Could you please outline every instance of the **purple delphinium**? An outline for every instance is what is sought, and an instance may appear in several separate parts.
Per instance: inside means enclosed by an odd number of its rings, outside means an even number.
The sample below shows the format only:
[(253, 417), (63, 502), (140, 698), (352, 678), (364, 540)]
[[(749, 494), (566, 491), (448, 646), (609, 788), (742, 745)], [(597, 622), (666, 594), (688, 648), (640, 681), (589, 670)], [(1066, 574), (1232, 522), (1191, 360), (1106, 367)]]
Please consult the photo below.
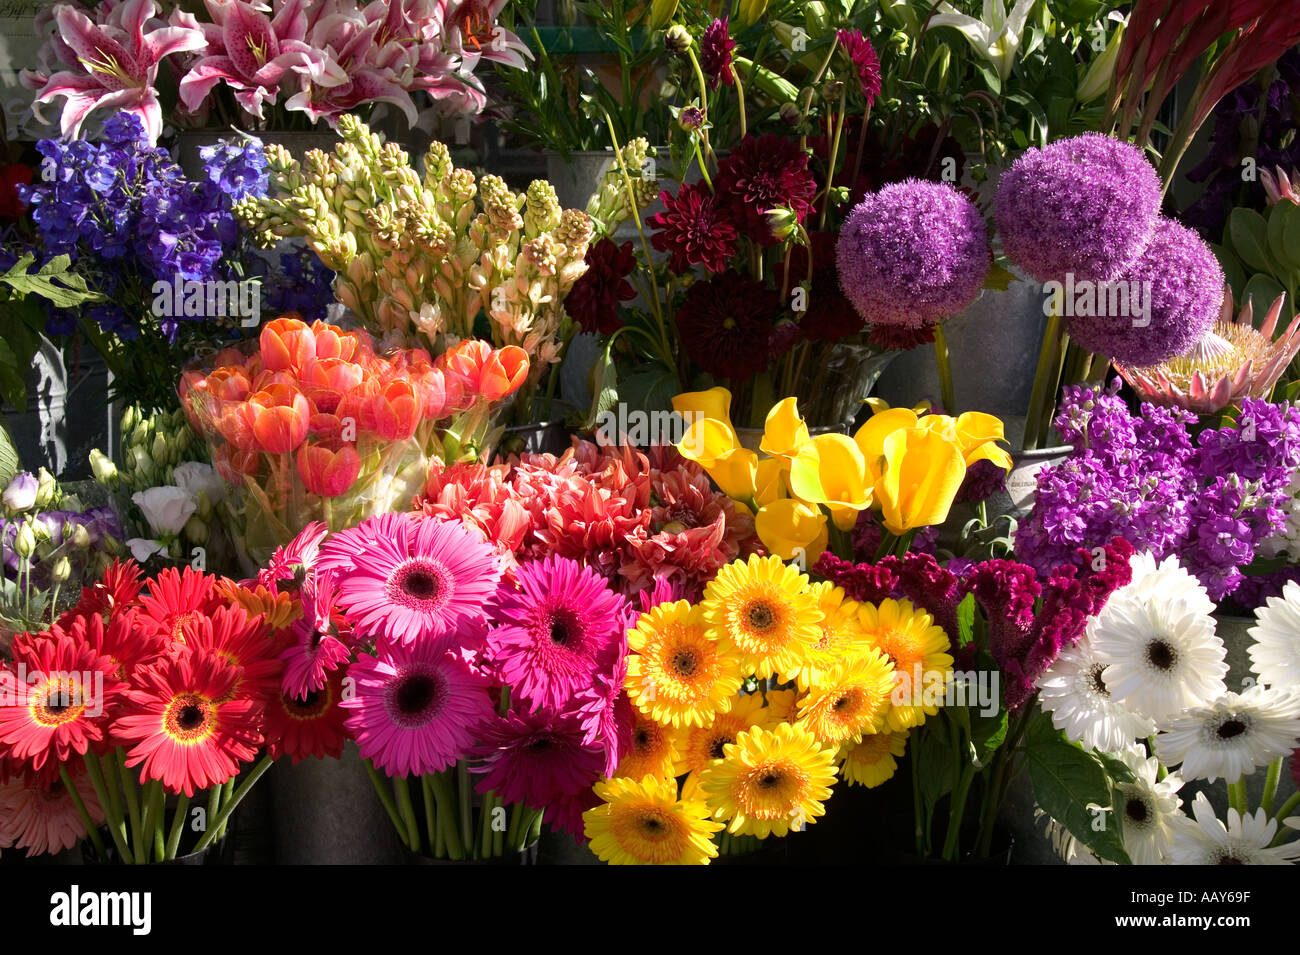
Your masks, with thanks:
[(931, 326), (966, 309), (979, 294), (992, 262), (984, 219), (971, 201), (950, 184), (908, 179), (867, 195), (852, 211), (841, 232), (837, 253), (841, 289), (867, 323), (916, 329)]
[(1001, 178), (996, 195), (996, 222), (1006, 256), (1038, 281), (1063, 281), (1068, 272), (1078, 281), (1106, 281), (1116, 278), (1142, 251), (1153, 234), (1161, 200), (1161, 185), (1154, 168), (1133, 145), (1096, 133), (1089, 133), (1026, 151)]
[(1136, 319), (1132, 309), (1118, 309), (1122, 314), (1100, 314), (1068, 317), (1068, 327), (1071, 338), (1084, 348), (1131, 367), (1147, 367), (1185, 353), (1214, 326), (1223, 302), (1225, 277), (1221, 267), (1207, 244), (1193, 231), (1172, 220), (1161, 218), (1147, 247), (1117, 281), (1124, 284), (1132, 302), (1140, 298), (1145, 303), (1149, 287), (1149, 313)]
[(1140, 416), (1131, 415), (1117, 396), (1118, 380), (1105, 393), (1082, 387), (1067, 389), (1056, 424), (1065, 440), (1075, 443), (1075, 452), (1061, 464), (1040, 470), (1034, 508), (1016, 530), (1016, 554), (1045, 578), (1079, 548), (1088, 549), (1117, 536), (1160, 559), (1173, 554), (1204, 585), (1215, 601), (1236, 593), (1245, 579), (1241, 569), (1252, 562), (1261, 544), (1285, 527), (1284, 505), (1291, 476), (1300, 465), (1300, 408), (1246, 398), (1235, 425), (1204, 430), (1193, 444), (1189, 429), (1196, 419), (1190, 413), (1143, 404)]

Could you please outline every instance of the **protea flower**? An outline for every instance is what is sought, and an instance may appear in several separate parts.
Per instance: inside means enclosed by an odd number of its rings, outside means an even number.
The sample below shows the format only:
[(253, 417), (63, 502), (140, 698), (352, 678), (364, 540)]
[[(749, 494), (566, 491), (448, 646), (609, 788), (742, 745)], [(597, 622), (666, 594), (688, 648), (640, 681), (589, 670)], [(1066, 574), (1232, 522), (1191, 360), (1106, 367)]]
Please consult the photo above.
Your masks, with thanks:
[(1293, 169), (1289, 177), (1285, 170), (1279, 166), (1274, 174), (1265, 169), (1260, 170), (1260, 180), (1266, 193), (1268, 205), (1273, 206), (1283, 200), (1289, 201), (1295, 204), (1300, 204), (1300, 171)]
[(1132, 368), (1116, 363), (1115, 368), (1143, 399), (1158, 405), (1175, 406), (1201, 414), (1214, 413), (1247, 397), (1266, 398), (1281, 375), (1300, 349), (1300, 313), (1294, 318), (1283, 334), (1275, 340), (1273, 336), (1284, 301), (1283, 295), (1273, 303), (1259, 328), (1254, 328), (1252, 306), (1249, 301), (1234, 320), (1231, 290), (1226, 290), (1221, 313), (1217, 322), (1186, 354), (1147, 368)]

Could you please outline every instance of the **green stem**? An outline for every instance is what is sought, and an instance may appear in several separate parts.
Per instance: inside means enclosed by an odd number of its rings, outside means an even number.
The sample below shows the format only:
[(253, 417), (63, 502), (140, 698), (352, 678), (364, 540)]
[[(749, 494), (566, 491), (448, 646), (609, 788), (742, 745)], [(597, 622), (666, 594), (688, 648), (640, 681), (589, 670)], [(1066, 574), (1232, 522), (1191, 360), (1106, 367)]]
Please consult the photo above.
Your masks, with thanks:
[(1043, 414), (1044, 403), (1054, 402), (1058, 378), (1053, 372), (1059, 368), (1059, 358), (1062, 341), (1063, 328), (1059, 311), (1054, 304), (1045, 329), (1043, 341), (1032, 387), (1030, 401), (1027, 411), (1023, 450), (1037, 449), (1045, 435), (1039, 434), (1039, 427)]
[(391, 790), (370, 759), (364, 759), (363, 763), (367, 770), (374, 788), (390, 819), (395, 829), (408, 849), (416, 851), (410, 844), (409, 834), (394, 802)]
[(1283, 820), (1287, 818), (1300, 807), (1300, 792), (1297, 792), (1287, 799), (1274, 817), (1279, 820)]
[(87, 834), (90, 839), (99, 859), (106, 859), (105, 849), (97, 827), (91, 817), (79, 792), (73, 782), (65, 764), (60, 764), (59, 772), (61, 780), (84, 824)]
[(951, 797), (949, 818), (943, 851), (943, 859), (953, 862), (957, 857), (961, 827), (965, 812), (965, 806), (976, 771), (974, 764), (968, 763), (963, 767), (958, 784)]
[[(93, 754), (88, 754), (99, 764), (103, 773), (105, 784), (111, 803), (114, 822), (119, 831), (115, 835), (115, 842), (120, 836), (122, 847), (129, 846), (127, 823), (122, 793), (124, 782), (121, 778), (115, 754), (109, 754), (106, 760), (102, 760)], [(124, 851), (123, 858), (128, 854)]]
[(1227, 787), (1229, 803), (1230, 808), (1236, 809), (1243, 817), (1248, 811), (1248, 800), (1244, 777), (1233, 783), (1229, 783)]
[(271, 766), (274, 761), (268, 752), (262, 758), (235, 789), (227, 802), (221, 807), (215, 826), (210, 823), (207, 831), (195, 848), (195, 852), (202, 851), (217, 837), (218, 829), (223, 833), (227, 821), (251, 788)]
[(144, 786), (141, 797), (143, 808), (143, 818), (141, 830), (135, 846), (135, 864), (140, 865), (148, 864), (150, 852), (153, 847), (154, 832), (156, 825), (157, 799), (154, 794), (162, 792), (162, 783), (156, 780), (152, 780)]
[(915, 850), (918, 855), (924, 857), (927, 853), (924, 837), (926, 827), (921, 793), (919, 768), (917, 755), (918, 748), (916, 744), (919, 740), (914, 739), (909, 758), (911, 770), (913, 797), (914, 827), (914, 834)]
[(472, 792), (467, 768), (464, 761), (458, 761), (456, 768), (458, 806), (459, 812), (461, 841), (468, 854), (473, 855), (475, 843), (472, 821)]
[(434, 775), (432, 783), (437, 801), (438, 822), (446, 840), (448, 855), (451, 859), (460, 860), (466, 856), (459, 836), (455, 803), (455, 796), (451, 788), (448, 771)]
[(437, 825), (436, 808), (435, 798), (429, 776), (423, 775), (420, 779), (424, 809), (426, 837), (430, 852), (435, 858)]
[(836, 126), (830, 152), (826, 186), (819, 221), (819, 229), (825, 230), (835, 176), (835, 171), (847, 109), (847, 96), (848, 88), (846, 83), (841, 93)]
[(155, 823), (153, 829), (153, 845), (154, 861), (159, 862), (164, 861), (166, 857), (166, 838), (164, 834), (166, 826), (166, 794), (160, 786), (155, 796)]
[(942, 323), (937, 323), (934, 329), (934, 343), (941, 390), (941, 400), (944, 406), (945, 413), (951, 416), (956, 416), (957, 412), (949, 351)]
[(176, 858), (189, 807), (189, 798), (182, 793), (179, 797), (174, 813), (171, 831), (165, 847), (164, 859), (171, 860)]
[(1261, 799), (1261, 806), (1267, 816), (1271, 817), (1282, 770), (1283, 757), (1279, 757), (1270, 764), (1266, 776)]
[(492, 822), (495, 810), (496, 797), (494, 792), (489, 792), (483, 798), (481, 810), (479, 842), (479, 858), (489, 858), (492, 854)]
[(729, 68), (737, 94), (741, 140), (748, 136), (748, 128), (744, 86), (733, 62)]
[[(236, 783), (236, 778), (232, 777), (223, 784), (222, 797), (222, 805), (224, 811), (225, 806), (231, 802)], [(222, 820), (218, 830), (213, 837), (213, 841), (219, 841), (225, 837), (229, 819), (229, 813)], [(232, 804), (231, 811), (235, 808)]]
[(422, 843), (410, 793), (409, 784), (405, 776), (392, 777), (392, 783), (396, 796), (397, 807), (407, 833), (407, 841), (413, 852), (418, 854), (421, 850)]
[(125, 835), (125, 826), (122, 819), (120, 806), (116, 804), (113, 793), (106, 782), (99, 759), (93, 752), (89, 751), (85, 755), (84, 760), (88, 775), (101, 807), (105, 814), (106, 822), (120, 857), (125, 859), (130, 854)]

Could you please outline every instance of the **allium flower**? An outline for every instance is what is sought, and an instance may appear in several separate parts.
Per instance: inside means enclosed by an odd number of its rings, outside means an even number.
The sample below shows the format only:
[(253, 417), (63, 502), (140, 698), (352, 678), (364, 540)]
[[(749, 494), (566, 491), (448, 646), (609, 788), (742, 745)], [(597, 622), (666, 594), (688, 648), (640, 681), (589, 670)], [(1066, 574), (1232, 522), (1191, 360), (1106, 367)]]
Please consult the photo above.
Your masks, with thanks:
[(363, 653), (348, 671), (355, 684), (355, 693), (339, 703), (348, 713), (345, 724), (358, 745), (361, 755), (392, 776), (425, 775), (443, 771), (467, 753), (481, 724), (493, 717), (493, 707), (487, 691), (490, 680), (475, 673), (457, 655), (428, 640), (405, 643), (398, 640), (381, 640), (375, 656)]
[(1275, 341), (1274, 334), (1284, 300), (1281, 296), (1271, 306), (1259, 328), (1255, 328), (1252, 302), (1248, 301), (1240, 314), (1234, 317), (1232, 295), (1229, 287), (1224, 294), (1222, 309), (1216, 323), (1186, 352), (1147, 368), (1133, 367), (1117, 362), (1116, 369), (1142, 400), (1184, 408), (1200, 414), (1213, 414), (1246, 397), (1267, 398), (1280, 377), (1300, 350), (1300, 314)]
[(589, 686), (593, 673), (613, 662), (618, 653), (624, 609), (622, 598), (611, 592), (598, 574), (566, 558), (555, 556), (521, 565), (517, 574), (519, 590), (504, 584), (495, 601), (491, 615), (497, 626), (488, 634), (488, 652), (503, 681), (511, 686), (517, 698), (527, 701), (534, 710), (544, 707), (564, 708), (579, 689)]
[(1209, 705), (1192, 707), (1163, 721), (1160, 734), (1156, 739), (1156, 754), (1165, 766), (1181, 766), (1180, 771), (1185, 778), (1206, 778), (1212, 783), (1221, 776), (1230, 784), (1292, 751), (1300, 734), (1300, 701), (1289, 688), (1281, 689), (1255, 684), (1240, 694), (1229, 691)]
[(318, 567), (339, 572), (338, 600), (356, 629), (366, 636), (382, 635), (409, 642), (453, 636), (460, 617), (482, 615), (484, 601), (493, 593), (500, 578), (500, 566), (490, 547), (458, 522), (419, 517), (409, 514), (394, 514), (369, 519), (357, 527), (332, 536), (322, 547)]
[(766, 367), (769, 357), (768, 341), (773, 319), (782, 307), (777, 292), (751, 278), (731, 270), (692, 285), (675, 314), (685, 352), (702, 370), (717, 377), (740, 381), (750, 378)]
[(729, 35), (729, 24), (727, 16), (713, 21), (705, 30), (700, 40), (700, 64), (712, 90), (717, 90), (720, 84), (734, 85), (734, 80), (731, 75), (732, 55), (736, 45)]
[(1294, 841), (1270, 848), (1278, 830), (1278, 821), (1270, 818), (1263, 808), (1244, 816), (1235, 809), (1228, 809), (1226, 827), (1216, 816), (1213, 808), (1204, 792), (1198, 792), (1193, 805), (1194, 820), (1185, 817), (1178, 820), (1169, 854), (1170, 862), (1181, 865), (1286, 865), (1300, 860), (1300, 841)]
[(809, 167), (809, 155), (800, 149), (796, 140), (773, 133), (759, 136), (747, 135), (720, 164), (715, 185), (717, 194), (727, 205), (729, 219), (752, 240), (763, 246), (775, 245), (780, 240), (773, 234), (767, 212), (778, 207), (788, 209), (801, 224), (812, 211), (817, 191), (816, 181)]
[(872, 325), (898, 326), (915, 332), (965, 310), (978, 296), (992, 261), (983, 219), (971, 201), (949, 184), (912, 180), (886, 186), (876, 193), (868, 195), (850, 214), (842, 231), (837, 255), (842, 290), (865, 320)]
[(859, 30), (851, 30), (841, 29), (836, 32), (841, 47), (849, 58), (857, 72), (862, 93), (869, 109), (881, 91), (880, 61), (872, 45)]
[(1107, 281), (1118, 278), (1144, 250), (1154, 234), (1161, 200), (1160, 182), (1155, 170), (1136, 147), (1096, 132), (1057, 141), (1041, 149), (1028, 149), (1001, 178), (996, 196), (996, 222), (1006, 255), (1032, 277), (1042, 282), (1061, 281), (1070, 273), (1076, 281)]
[(649, 218), (647, 223), (652, 230), (651, 243), (656, 250), (670, 253), (670, 268), (677, 274), (683, 274), (695, 265), (703, 265), (708, 271), (716, 273), (724, 271), (730, 258), (735, 254), (738, 235), (737, 229), (719, 199), (702, 184), (686, 184), (681, 187), (675, 197), (665, 190), (659, 195), (665, 210)]
[(1135, 289), (1145, 304), (1149, 293), (1149, 312), (1134, 318), (1133, 309), (1118, 309), (1120, 314), (1099, 314), (1110, 309), (1099, 307), (1096, 315), (1068, 317), (1067, 324), (1071, 338), (1083, 347), (1125, 365), (1147, 367), (1185, 354), (1212, 329), (1223, 305), (1225, 281), (1222, 269), (1206, 243), (1195, 232), (1172, 220), (1160, 218), (1145, 249), (1115, 280), (1129, 291), (1131, 303)]
[[(83, 818), (62, 780), (56, 778), (47, 785), (43, 780), (20, 775), (5, 782), (0, 773), (0, 847), (25, 849), (28, 856), (52, 855), (73, 847), (87, 835)], [(70, 776), (84, 806), (92, 821), (100, 825), (105, 817), (88, 773), (74, 763), (69, 766)]]
[(630, 240), (619, 246), (606, 237), (588, 248), (585, 261), (588, 267), (586, 273), (574, 283), (564, 301), (565, 310), (587, 332), (611, 336), (622, 324), (616, 313), (620, 303), (636, 298), (636, 291), (626, 279), (636, 268), (636, 260)]

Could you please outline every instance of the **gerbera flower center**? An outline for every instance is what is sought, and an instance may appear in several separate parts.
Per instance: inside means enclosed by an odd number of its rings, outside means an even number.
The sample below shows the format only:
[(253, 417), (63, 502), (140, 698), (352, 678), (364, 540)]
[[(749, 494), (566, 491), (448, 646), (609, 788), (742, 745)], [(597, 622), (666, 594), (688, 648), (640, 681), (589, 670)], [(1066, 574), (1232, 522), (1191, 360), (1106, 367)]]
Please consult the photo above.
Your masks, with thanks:
[(413, 559), (401, 564), (390, 577), (386, 587), (387, 595), (392, 602), (417, 612), (433, 613), (448, 601), (447, 576), (443, 568), (431, 560), (423, 559)]
[(1216, 736), (1222, 740), (1230, 740), (1247, 732), (1249, 728), (1248, 722), (1244, 719), (1239, 717), (1232, 717), (1221, 722), (1215, 732)]
[(658, 840), (667, 836), (671, 832), (672, 828), (663, 811), (651, 809), (645, 810), (639, 821), (639, 827), (643, 835), (652, 840)]
[(416, 728), (428, 724), (439, 714), (445, 701), (445, 682), (438, 672), (422, 669), (407, 669), (389, 686), (385, 701), (387, 710), (394, 723), (404, 728)]
[(32, 714), (36, 722), (45, 726), (56, 726), (76, 720), (84, 711), (84, 704), (79, 684), (75, 681), (48, 683), (32, 703)]
[(177, 695), (171, 702), (164, 715), (165, 732), (175, 740), (183, 742), (195, 741), (205, 737), (211, 732), (215, 714), (215, 708), (212, 701), (193, 693)]
[(1125, 801), (1125, 815), (1127, 819), (1136, 824), (1141, 825), (1146, 823), (1150, 817), (1150, 811), (1144, 800), (1131, 798)]
[(681, 677), (689, 677), (695, 674), (699, 667), (699, 656), (693, 648), (681, 648), (672, 655), (670, 663), (674, 675)]
[(734, 736), (728, 735), (720, 735), (713, 739), (708, 749), (710, 757), (714, 759), (721, 759), (725, 758), (725, 747), (735, 742)]
[(762, 633), (769, 631), (773, 628), (777, 620), (777, 613), (771, 605), (765, 602), (755, 601), (746, 606), (744, 613), (745, 620), (751, 630)]
[(1221, 849), (1216, 859), (1214, 864), (1224, 866), (1233, 866), (1246, 865), (1247, 861), (1236, 854), (1230, 849)]
[(1103, 679), (1102, 675), (1105, 669), (1105, 664), (1094, 664), (1090, 669), (1088, 673), (1088, 681), (1093, 691), (1104, 698), (1109, 698), (1110, 692)]
[(581, 632), (581, 627), (570, 613), (562, 611), (554, 614), (550, 617), (549, 634), (550, 640), (553, 645), (560, 647), (567, 647), (574, 643), (576, 638)]
[(297, 719), (310, 719), (318, 717), (327, 708), (329, 701), (329, 694), (321, 691), (308, 691), (304, 697), (295, 699), (285, 697), (285, 710), (293, 717)]
[(1179, 656), (1178, 651), (1166, 641), (1161, 639), (1156, 639), (1148, 642), (1145, 649), (1146, 660), (1153, 668), (1163, 671), (1171, 670), (1177, 663)]

